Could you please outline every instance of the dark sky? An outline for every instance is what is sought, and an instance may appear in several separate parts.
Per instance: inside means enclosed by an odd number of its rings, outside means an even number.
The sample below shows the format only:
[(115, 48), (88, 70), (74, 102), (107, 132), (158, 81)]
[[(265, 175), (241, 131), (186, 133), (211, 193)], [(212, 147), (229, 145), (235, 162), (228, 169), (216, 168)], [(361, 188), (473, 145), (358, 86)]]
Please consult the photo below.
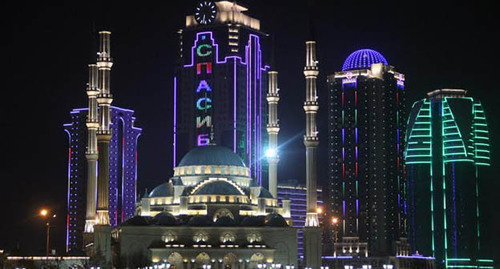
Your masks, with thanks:
[[(171, 176), (172, 77), (176, 53), (176, 31), (183, 26), (185, 14), (191, 13), (196, 1), (163, 1), (160, 5), (138, 1), (109, 3), (105, 2), (73, 1), (65, 5), (52, 5), (45, 1), (24, 4), (2, 9), (2, 50), (4, 54), (2, 88), (2, 160), (0, 196), (1, 200), (0, 248), (13, 249), (18, 243), (22, 249), (37, 251), (44, 249), (44, 225), (35, 215), (41, 205), (52, 207), (59, 215), (55, 224), (53, 238), (58, 249), (63, 250), (64, 218), (67, 182), (67, 137), (61, 126), (69, 120), (69, 111), (73, 108), (86, 106), (87, 64), (95, 60), (96, 38), (92, 28), (111, 30), (114, 65), (112, 72), (112, 91), (114, 95), (114, 105), (134, 109), (137, 117), (137, 125), (145, 129), (139, 141), (139, 190), (150, 189)], [(320, 133), (326, 134), (325, 76), (339, 70), (345, 58), (353, 51), (360, 48), (372, 48), (382, 53), (391, 65), (407, 76), (407, 107), (431, 90), (442, 88), (463, 88), (469, 90), (470, 95), (482, 101), (487, 113), (492, 143), (492, 166), (483, 179), (492, 186), (483, 192), (491, 204), (483, 212), (489, 216), (487, 226), (500, 227), (499, 203), (495, 196), (500, 186), (498, 178), (500, 171), (497, 161), (500, 156), (500, 109), (499, 88), (498, 21), (495, 7), (476, 1), (469, 1), (464, 4), (452, 1), (411, 1), (336, 1), (318, 0), (314, 13), (316, 23), (321, 76), (318, 90), (323, 102), (320, 117)], [(307, 2), (275, 0), (246, 1), (252, 16), (261, 19), (261, 29), (276, 36), (276, 66), (278, 70), (281, 99), (279, 106), (281, 130), (280, 143), (291, 141), (281, 149), (279, 179), (303, 179), (305, 173), (302, 139), (304, 120), (302, 105), (304, 94), (304, 42), (308, 35)], [(497, 227), (494, 238), (500, 241), (500, 232)], [(500, 253), (498, 243), (495, 253)]]

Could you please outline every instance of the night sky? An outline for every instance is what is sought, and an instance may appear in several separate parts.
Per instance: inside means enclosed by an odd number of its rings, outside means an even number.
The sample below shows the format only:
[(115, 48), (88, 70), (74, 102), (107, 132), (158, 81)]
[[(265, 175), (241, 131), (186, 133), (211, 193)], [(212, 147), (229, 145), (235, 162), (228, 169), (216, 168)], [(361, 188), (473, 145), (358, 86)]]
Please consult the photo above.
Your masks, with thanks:
[[(2, 9), (2, 49), (3, 53), (2, 106), (2, 143), (0, 249), (19, 249), (30, 253), (43, 252), (45, 245), (45, 225), (36, 215), (40, 206), (48, 206), (58, 213), (51, 238), (60, 254), (64, 248), (68, 137), (61, 126), (69, 120), (69, 110), (86, 106), (87, 64), (94, 62), (97, 45), (97, 30), (112, 30), (112, 55), (114, 59), (111, 87), (114, 98), (113, 105), (136, 110), (136, 125), (144, 129), (139, 144), (138, 190), (141, 194), (171, 177), (172, 113), (172, 77), (176, 54), (177, 30), (183, 27), (186, 14), (192, 14), (196, 1), (163, 1), (161, 5), (137, 1), (95, 4), (88, 1), (73, 1), (66, 5), (50, 5), (46, 0)], [(494, 7), (474, 1), (461, 4), (450, 1), (417, 2), (412, 4), (400, 1), (333, 1), (316, 1), (314, 15), (317, 27), (318, 53), (321, 74), (318, 89), (321, 101), (320, 128), (322, 143), (326, 146), (326, 75), (340, 70), (345, 58), (353, 51), (362, 48), (372, 48), (383, 54), (390, 64), (406, 76), (407, 107), (431, 90), (442, 88), (461, 88), (469, 90), (470, 95), (482, 101), (489, 123), (493, 166), (483, 178), (491, 187), (482, 191), (491, 203), (482, 213), (490, 216), (485, 224), (493, 229), (493, 239), (500, 240), (500, 217), (498, 206), (500, 141), (499, 61), (498, 20)], [(261, 30), (275, 35), (275, 57), (281, 97), (279, 107), (281, 131), (279, 138), (281, 144), (279, 180), (292, 179), (304, 181), (305, 172), (302, 136), (305, 122), (302, 106), (306, 87), (302, 72), (305, 59), (304, 42), (308, 36), (307, 2), (254, 0), (244, 2), (249, 8), (249, 14), (261, 20)], [(495, 259), (500, 261), (500, 244), (496, 244)], [(326, 176), (326, 165), (321, 165), (322, 179)], [(321, 159), (326, 159), (326, 150), (320, 149)]]

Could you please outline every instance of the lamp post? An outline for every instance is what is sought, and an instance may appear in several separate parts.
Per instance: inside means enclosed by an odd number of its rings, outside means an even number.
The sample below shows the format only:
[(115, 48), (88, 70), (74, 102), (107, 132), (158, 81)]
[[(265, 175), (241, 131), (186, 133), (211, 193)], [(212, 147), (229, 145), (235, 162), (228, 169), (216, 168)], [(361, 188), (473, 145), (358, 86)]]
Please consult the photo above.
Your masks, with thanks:
[(56, 215), (54, 213), (51, 218), (50, 215), (50, 211), (47, 209), (41, 209), (39, 214), (42, 218), (46, 220), (46, 254), (47, 258), (49, 256), (50, 242), (50, 227), (51, 229), (50, 221), (51, 219), (56, 217)]
[(338, 227), (339, 219), (336, 217), (332, 217), (332, 222), (334, 233), (334, 242), (337, 243), (338, 241)]

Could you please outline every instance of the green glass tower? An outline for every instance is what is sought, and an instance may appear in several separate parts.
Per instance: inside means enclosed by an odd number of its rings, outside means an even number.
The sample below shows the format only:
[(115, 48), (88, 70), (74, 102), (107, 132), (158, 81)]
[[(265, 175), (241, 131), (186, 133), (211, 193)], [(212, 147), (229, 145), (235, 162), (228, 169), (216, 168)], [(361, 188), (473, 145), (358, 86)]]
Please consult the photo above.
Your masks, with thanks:
[(443, 89), (429, 92), (426, 98), (414, 103), (408, 120), (405, 155), (408, 184), (408, 217), (410, 228), (409, 238), (414, 250), (426, 256), (435, 256), (437, 262), (446, 268), (493, 268), (493, 260), (489, 259), (490, 254), (484, 241), (486, 237), (480, 222), (485, 216), (481, 215), (481, 202), (480, 195), (485, 183), (482, 177), (484, 170), (490, 166), (489, 135), (485, 113), (479, 101), (467, 96), (467, 91), (456, 89)]

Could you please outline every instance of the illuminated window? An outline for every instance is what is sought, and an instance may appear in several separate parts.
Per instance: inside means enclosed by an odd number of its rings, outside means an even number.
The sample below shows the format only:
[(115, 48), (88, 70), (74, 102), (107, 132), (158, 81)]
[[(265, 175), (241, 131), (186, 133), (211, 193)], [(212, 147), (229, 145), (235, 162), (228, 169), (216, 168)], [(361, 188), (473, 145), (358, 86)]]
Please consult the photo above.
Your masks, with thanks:
[(262, 241), (262, 236), (258, 233), (251, 233), (247, 235), (247, 240), (249, 243), (260, 242)]
[(196, 233), (193, 237), (193, 240), (196, 242), (207, 242), (209, 238), (209, 237), (206, 233), (202, 232), (200, 232)]
[(223, 235), (222, 233), (221, 239), (220, 237), (221, 242), (225, 243), (230, 242), (235, 242), (236, 240), (236, 238), (234, 234), (230, 233), (224, 233)]
[(162, 240), (166, 243), (172, 242), (176, 240), (178, 238), (172, 233), (168, 233), (162, 236)]

